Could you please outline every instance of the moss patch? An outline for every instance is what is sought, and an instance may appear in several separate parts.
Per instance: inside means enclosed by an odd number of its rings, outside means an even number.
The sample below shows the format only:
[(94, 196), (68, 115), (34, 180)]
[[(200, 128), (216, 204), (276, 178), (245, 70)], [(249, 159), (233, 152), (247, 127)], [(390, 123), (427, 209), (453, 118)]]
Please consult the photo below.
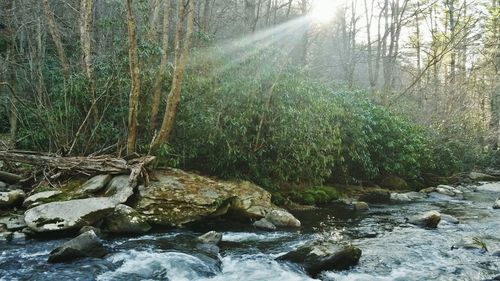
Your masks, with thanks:
[(290, 200), (297, 203), (309, 205), (320, 205), (327, 204), (344, 196), (336, 187), (328, 186), (318, 186), (316, 187), (296, 187), (286, 191), (277, 192), (273, 193), (273, 203), (279, 205), (283, 205), (289, 203), (286, 201)]

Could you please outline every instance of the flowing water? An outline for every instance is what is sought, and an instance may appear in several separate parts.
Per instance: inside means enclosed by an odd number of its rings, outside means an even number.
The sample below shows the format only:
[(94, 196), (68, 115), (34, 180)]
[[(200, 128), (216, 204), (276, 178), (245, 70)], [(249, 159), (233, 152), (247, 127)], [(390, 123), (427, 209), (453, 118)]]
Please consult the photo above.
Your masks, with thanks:
[[(499, 280), (500, 270), (500, 258), (491, 254), (500, 248), (500, 210), (492, 209), (493, 202), (500, 194), (500, 182), (478, 185), (477, 191), (465, 192), (465, 201), (442, 197), (411, 203), (372, 206), (368, 213), (356, 213), (336, 208), (325, 208), (295, 214), (304, 223), (301, 231), (286, 231), (266, 232), (256, 230), (244, 224), (224, 221), (216, 221), (180, 230), (161, 231), (145, 236), (113, 238), (103, 240), (110, 253), (103, 259), (82, 259), (72, 263), (50, 264), (46, 263), (49, 252), (68, 239), (48, 240), (26, 240), (0, 243), (0, 280), (170, 280), (174, 281), (209, 280), (253, 280), (257, 281), (270, 280), (288, 281), (299, 280), (311, 280), (298, 265), (274, 261), (276, 257), (318, 237), (350, 241), (362, 249), (363, 253), (359, 265), (345, 272), (324, 272), (320, 280)], [(223, 241), (220, 246), (220, 262), (200, 254), (194, 247), (193, 238), (207, 230), (223, 231)], [(406, 223), (405, 218), (429, 210), (437, 210), (444, 214), (452, 215), (460, 219), (460, 224), (453, 224), (442, 221), (437, 229), (432, 230), (415, 227)], [(488, 251), (476, 249), (451, 248), (464, 237), (478, 237), (486, 244)]]

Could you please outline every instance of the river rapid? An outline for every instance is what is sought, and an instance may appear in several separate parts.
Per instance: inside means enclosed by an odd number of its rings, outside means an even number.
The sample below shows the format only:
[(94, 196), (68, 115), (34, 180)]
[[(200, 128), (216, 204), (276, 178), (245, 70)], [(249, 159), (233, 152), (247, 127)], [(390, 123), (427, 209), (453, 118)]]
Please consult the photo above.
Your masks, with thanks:
[[(104, 242), (110, 253), (103, 259), (82, 259), (71, 263), (49, 264), (47, 260), (50, 251), (69, 239), (43, 240), (26, 239), (0, 243), (0, 280), (155, 280), (187, 281), (196, 280), (280, 281), (311, 280), (298, 265), (275, 261), (275, 258), (307, 242), (318, 238), (352, 242), (363, 251), (359, 265), (342, 272), (323, 272), (320, 280), (364, 280), (368, 281), (403, 280), (500, 280), (500, 257), (492, 254), (500, 249), (500, 210), (491, 209), (495, 199), (500, 196), (500, 183), (485, 183), (465, 188), (464, 201), (442, 196), (432, 197), (422, 201), (381, 205), (372, 205), (368, 212), (358, 213), (332, 206), (319, 209), (293, 213), (302, 221), (303, 227), (298, 231), (281, 231), (267, 232), (257, 230), (245, 223), (217, 220), (179, 230), (160, 230), (145, 236), (105, 238)], [(193, 238), (209, 230), (215, 230), (223, 233), (223, 240), (220, 245), (220, 264), (205, 258), (193, 250)], [(408, 224), (404, 218), (430, 210), (434, 210), (459, 218), (460, 224), (454, 224), (442, 220), (437, 229), (425, 229)], [(476, 237), (486, 245), (488, 252), (477, 249), (451, 248), (465, 237)]]

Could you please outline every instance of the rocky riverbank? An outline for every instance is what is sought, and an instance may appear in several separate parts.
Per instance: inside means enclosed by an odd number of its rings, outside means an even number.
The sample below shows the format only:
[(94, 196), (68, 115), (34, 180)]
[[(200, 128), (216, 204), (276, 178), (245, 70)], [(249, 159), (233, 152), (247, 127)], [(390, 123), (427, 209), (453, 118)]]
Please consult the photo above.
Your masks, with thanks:
[[(66, 262), (83, 257), (98, 258), (109, 256), (106, 241), (101, 238), (110, 235), (146, 234), (157, 226), (176, 228), (195, 223), (201, 223), (221, 217), (251, 226), (272, 231), (279, 229), (299, 229), (302, 223), (289, 212), (271, 203), (271, 194), (250, 182), (233, 182), (219, 181), (179, 170), (169, 169), (158, 171), (148, 185), (131, 186), (126, 175), (99, 175), (91, 178), (68, 181), (57, 189), (42, 184), (27, 194), (12, 185), (3, 185), (0, 197), (3, 210), (0, 219), (1, 238), (5, 241), (22, 241), (26, 236), (60, 237), (60, 235), (77, 237), (53, 248), (47, 258), (48, 262)], [(296, 262), (313, 278), (325, 271), (348, 269), (357, 264), (363, 250), (342, 240), (314, 239), (301, 247), (277, 257), (277, 262)], [(331, 203), (332, 208), (340, 206), (349, 212), (370, 212), (370, 204), (404, 204), (429, 201), (448, 202), (464, 200), (464, 193), (476, 191), (472, 185), (455, 186), (440, 185), (415, 192), (392, 192), (386, 189), (374, 188), (355, 192), (355, 198), (339, 200)], [(220, 270), (221, 258), (218, 245), (223, 234), (214, 232), (197, 239), (191, 239), (192, 252)], [(460, 218), (434, 210), (421, 210), (405, 217), (405, 222), (425, 229), (433, 229), (442, 224), (460, 224)], [(481, 240), (465, 237), (463, 242), (458, 241), (454, 247), (459, 248), (481, 247)], [(494, 209), (499, 202), (492, 199), (491, 205)]]

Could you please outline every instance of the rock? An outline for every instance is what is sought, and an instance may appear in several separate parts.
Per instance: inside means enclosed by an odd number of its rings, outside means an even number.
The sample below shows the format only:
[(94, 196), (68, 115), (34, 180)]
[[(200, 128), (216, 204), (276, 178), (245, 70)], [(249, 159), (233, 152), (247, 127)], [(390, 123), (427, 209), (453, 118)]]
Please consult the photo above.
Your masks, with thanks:
[(10, 216), (2, 217), (0, 219), (0, 224), (4, 224), (6, 228), (10, 231), (13, 231), (20, 230), (26, 227), (26, 224), (24, 220), (24, 216), (20, 215), (8, 215)]
[(422, 189), (418, 192), (422, 193), (427, 194), (434, 192), (436, 188), (434, 187), (430, 187)]
[(210, 231), (196, 238), (197, 241), (201, 243), (207, 244), (211, 244), (218, 245), (222, 239), (222, 233), (221, 233), (214, 231)]
[(43, 232), (58, 231), (79, 228), (86, 225), (90, 225), (106, 216), (112, 212), (116, 205), (116, 203), (108, 198), (88, 198), (84, 199), (79, 199), (60, 202), (54, 202), (41, 205), (30, 209), (25, 212), (25, 222), (29, 228), (36, 232)]
[(428, 197), (427, 196), (425, 193), (417, 192), (409, 192), (405, 193), (391, 193), (391, 200), (395, 201), (404, 202), (409, 202), (421, 200), (422, 200)]
[(451, 249), (460, 249), (460, 248), (468, 250), (472, 250), (487, 251), (486, 245), (482, 240), (480, 237), (462, 237), (460, 241), (452, 245)]
[(390, 192), (387, 191), (382, 189), (373, 189), (367, 191), (363, 194), (359, 196), (359, 201), (364, 201), (368, 203), (389, 203), (390, 201)]
[(265, 219), (274, 225), (278, 227), (300, 227), (301, 225), (300, 221), (294, 217), (294, 216), (287, 212), (282, 210), (272, 210), (272, 211), (268, 213), (265, 217)]
[(454, 197), (458, 195), (462, 195), (463, 193), (463, 192), (451, 186), (445, 185), (438, 185), (435, 190), (434, 192), (437, 192), (446, 195)]
[(118, 203), (125, 203), (128, 199), (128, 198), (134, 194), (134, 190), (135, 186), (129, 186), (129, 175), (119, 175), (121, 176), (116, 176), (111, 179), (108, 185), (105, 190), (105, 196), (109, 197), (113, 200)]
[(18, 242), (26, 239), (26, 235), (24, 233), (20, 232), (1, 232), (0, 235), (0, 241), (5, 240), (3, 241), (14, 242)]
[(33, 207), (44, 203), (47, 203), (47, 199), (53, 198), (61, 194), (62, 194), (62, 192), (57, 190), (52, 190), (54, 191), (47, 191), (36, 193), (26, 198), (23, 203), (23, 206), (27, 208)]
[(308, 275), (315, 279), (322, 271), (341, 270), (345, 270), (355, 265), (357, 265), (361, 256), (362, 252), (359, 248), (351, 245), (343, 245), (326, 242), (313, 242), (305, 245), (301, 247), (277, 258), (278, 260), (289, 261), (303, 266)]
[(247, 181), (232, 182), (218, 181), (205, 177), (175, 169), (169, 169), (161, 171), (157, 171), (155, 175), (156, 181), (151, 181), (148, 187), (140, 186), (138, 195), (132, 206), (150, 223), (171, 226), (179, 226), (189, 222), (198, 221), (204, 218), (221, 216), (230, 213), (240, 218), (259, 219), (264, 217), (273, 210), (280, 209), (271, 203), (271, 194), (258, 186)]
[(80, 193), (85, 194), (94, 193), (101, 190), (102, 189), (108, 184), (111, 179), (111, 175), (103, 174), (105, 175), (98, 175), (93, 177), (85, 182), (80, 188)]
[(354, 207), (355, 210), (358, 211), (367, 211), (369, 210), (369, 206), (366, 202), (360, 201), (358, 201), (353, 203)]
[(0, 181), (0, 190), (5, 190), (6, 189), (8, 185), (2, 181)]
[(499, 257), (500, 257), (500, 250), (495, 250), (494, 252), (493, 250), (492, 256)]
[(493, 209), (500, 209), (500, 198), (497, 198), (494, 204), (493, 205)]
[(254, 226), (257, 228), (269, 230), (276, 230), (276, 226), (269, 221), (265, 218), (263, 218), (259, 220), (254, 222), (253, 225)]
[(449, 215), (445, 214), (441, 214), (441, 220), (445, 222), (447, 222), (451, 224), (458, 224), (460, 223), (459, 219), (456, 218), (456, 217)]
[(441, 220), (441, 215), (439, 212), (435, 211), (431, 211), (418, 215), (408, 218), (408, 222), (414, 225), (430, 228), (437, 228), (437, 226)]
[(84, 257), (88, 257), (101, 258), (107, 254), (106, 250), (103, 246), (100, 240), (97, 236), (93, 231), (88, 231), (69, 241), (65, 243), (61, 246), (52, 251), (49, 255), (48, 262), (54, 263), (63, 262), (68, 262), (78, 258)]
[(7, 192), (0, 192), (0, 208), (4, 208), (13, 207), (17, 205), (22, 202), (25, 197), (25, 195), (24, 191), (18, 189)]
[(403, 179), (397, 176), (389, 176), (385, 178), (380, 182), (381, 187), (393, 190), (404, 190), (408, 189), (408, 185), (406, 181)]
[(151, 226), (147, 222), (137, 211), (126, 205), (121, 204), (117, 205), (112, 213), (104, 219), (103, 229), (107, 232), (114, 233), (145, 233), (151, 230)]
[(98, 237), (103, 237), (101, 229), (98, 228), (93, 226), (84, 226), (79, 230), (79, 234), (82, 234), (89, 231), (93, 231)]
[(474, 181), (498, 181), (500, 178), (500, 177), (495, 176), (487, 174), (476, 172), (472, 172), (469, 174), (469, 178)]

